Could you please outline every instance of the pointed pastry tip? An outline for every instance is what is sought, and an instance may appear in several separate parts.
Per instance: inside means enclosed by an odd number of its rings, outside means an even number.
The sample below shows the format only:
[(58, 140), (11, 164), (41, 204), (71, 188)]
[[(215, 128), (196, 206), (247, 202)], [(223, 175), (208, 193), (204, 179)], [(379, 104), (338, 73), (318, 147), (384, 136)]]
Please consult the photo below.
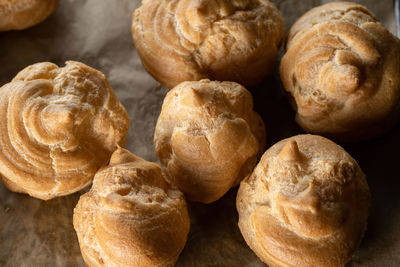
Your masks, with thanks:
[(200, 100), (201, 98), (201, 97), (198, 91), (191, 87), (189, 89), (190, 94), (196, 99)]
[(186, 90), (185, 95), (183, 99), (183, 104), (189, 106), (201, 107), (204, 103), (204, 101), (201, 95), (198, 91), (191, 87), (189, 87), (187, 91)]
[(129, 151), (117, 145), (117, 148), (113, 153), (110, 159), (109, 165), (114, 165), (121, 164), (125, 163), (139, 161), (137, 160), (142, 160), (141, 158), (135, 155)]
[(281, 160), (288, 161), (301, 161), (303, 160), (303, 156), (299, 149), (296, 141), (292, 140), (288, 142), (287, 142), (282, 149), (278, 155)]

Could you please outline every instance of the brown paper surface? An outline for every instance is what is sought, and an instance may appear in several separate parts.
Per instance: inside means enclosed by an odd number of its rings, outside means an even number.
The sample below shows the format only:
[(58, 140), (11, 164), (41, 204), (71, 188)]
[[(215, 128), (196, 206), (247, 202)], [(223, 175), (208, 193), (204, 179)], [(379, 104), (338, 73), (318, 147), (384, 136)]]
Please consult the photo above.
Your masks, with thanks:
[[(57, 11), (44, 22), (28, 30), (0, 33), (0, 86), (8, 82), (24, 67), (37, 62), (50, 61), (62, 66), (67, 59), (81, 61), (105, 73), (110, 83), (128, 111), (131, 121), (131, 127), (127, 140), (127, 149), (150, 161), (157, 161), (152, 140), (155, 124), (167, 89), (159, 85), (143, 68), (133, 45), (130, 31), (131, 14), (140, 4), (140, 0), (61, 0)], [(11, 193), (0, 184), (0, 266), (84, 266), (72, 221), (73, 210), (82, 192), (48, 201), (41, 201), (22, 194)], [(400, 266), (400, 178), (397, 169), (400, 163), (400, 129), (399, 125), (386, 135), (376, 140), (344, 146), (346, 150), (357, 160), (367, 176), (373, 198), (368, 228), (363, 242), (349, 266)], [(178, 261), (176, 266), (264, 266), (243, 240), (237, 226), (238, 217), (235, 207), (236, 187), (222, 199), (210, 205), (190, 203), (191, 229), (186, 246)], [(268, 147), (281, 139), (303, 132), (294, 121), (294, 114), (285, 99), (277, 69), (278, 61), (275, 68), (260, 86), (252, 90), (256, 109), (262, 116), (267, 127)], [(330, 1), (306, 0), (274, 0), (285, 17), (287, 30), (297, 18), (312, 7)], [(391, 31), (395, 32), (392, 0), (363, 0), (358, 2), (367, 6)]]

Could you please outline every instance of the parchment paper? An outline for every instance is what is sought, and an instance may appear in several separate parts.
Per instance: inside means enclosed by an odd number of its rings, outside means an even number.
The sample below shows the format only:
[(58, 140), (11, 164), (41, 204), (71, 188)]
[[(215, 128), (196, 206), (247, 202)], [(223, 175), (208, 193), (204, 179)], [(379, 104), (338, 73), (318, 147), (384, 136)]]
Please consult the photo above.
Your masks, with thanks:
[[(157, 161), (152, 140), (155, 124), (167, 89), (161, 86), (146, 73), (142, 66), (132, 42), (130, 28), (132, 11), (140, 5), (140, 0), (61, 0), (56, 12), (44, 22), (28, 30), (0, 33), (0, 86), (10, 81), (24, 67), (37, 62), (50, 61), (62, 66), (66, 60), (75, 60), (83, 62), (105, 73), (114, 89), (128, 111), (131, 121), (131, 127), (127, 140), (127, 149), (150, 161)], [(48, 201), (40, 201), (26, 195), (11, 193), (0, 184), (0, 266), (84, 266), (77, 240), (72, 224), (72, 212), (82, 192)], [(359, 163), (366, 174), (372, 192), (373, 200), (368, 229), (360, 248), (349, 266), (400, 266), (400, 179), (398, 169), (400, 161), (400, 125), (380, 139), (344, 146)], [(191, 229), (186, 246), (176, 266), (264, 266), (243, 240), (237, 226), (238, 217), (235, 206), (237, 187), (219, 201), (209, 205), (190, 203)], [(267, 127), (268, 147), (281, 139), (304, 132), (294, 123), (294, 115), (285, 98), (277, 69), (278, 59), (275, 68), (262, 85), (253, 90), (256, 110), (261, 114)], [(287, 30), (297, 18), (312, 7), (330, 1), (306, 0), (275, 0), (276, 5), (285, 16)], [(394, 33), (393, 4), (391, 0), (364, 0), (359, 2), (367, 6)]]

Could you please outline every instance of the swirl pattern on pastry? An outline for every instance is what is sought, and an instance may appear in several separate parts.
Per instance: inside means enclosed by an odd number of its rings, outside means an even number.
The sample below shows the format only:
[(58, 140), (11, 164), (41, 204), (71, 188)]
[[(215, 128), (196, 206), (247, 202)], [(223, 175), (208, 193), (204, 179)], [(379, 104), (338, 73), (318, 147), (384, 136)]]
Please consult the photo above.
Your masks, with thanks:
[(207, 203), (213, 202), (221, 197), (233, 186), (238, 184), (247, 174), (251, 173), (265, 145), (265, 129), (262, 119), (253, 109), (252, 95), (245, 88), (235, 82), (212, 82), (207, 80), (192, 82), (185, 82), (172, 89), (165, 97), (161, 112), (155, 129), (154, 140), (156, 152), (164, 168), (168, 178), (191, 200)]
[(167, 183), (158, 165), (144, 160), (119, 147), (112, 155), (109, 166), (99, 171), (94, 178), (93, 186), (89, 192), (82, 195), (74, 211), (74, 227), (77, 233), (82, 254), (87, 266), (125, 266), (129, 267), (156, 266), (173, 266), (185, 244), (190, 225), (186, 204), (182, 193)]
[(63, 69), (51, 63), (38, 63), (25, 68), (9, 83), (0, 88), (0, 160), (0, 172), (3, 176), (3, 181), (8, 188), (13, 191), (27, 193), (32, 196), (45, 200), (58, 196), (66, 195), (78, 191), (90, 183), (96, 171), (107, 163), (117, 144), (123, 145), (129, 126), (129, 119), (125, 110), (102, 73), (81, 63), (69, 61)]
[(326, 138), (312, 135), (300, 135), (280, 141), (269, 149), (264, 155), (252, 174), (241, 183), (237, 198), (237, 207), (239, 214), (239, 227), (244, 238), (249, 246), (262, 260), (270, 266), (344, 266), (351, 258), (359, 245), (366, 228), (370, 202), (370, 195), (365, 176), (353, 158), (340, 147)]
[(45, 19), (54, 12), (58, 5), (58, 0), (0, 0), (0, 31), (16, 30), (20, 30), (28, 28), (35, 25), (39, 23)]
[(380, 24), (372, 14), (364, 7), (354, 3), (346, 2), (334, 2), (312, 9), (297, 21), (290, 30), (287, 45), (287, 51), (281, 62), (280, 71), (285, 89), (291, 96), (292, 103), (297, 112), (296, 119), (302, 128), (309, 132), (322, 134), (341, 141), (353, 141), (375, 137), (395, 124), (400, 116), (400, 54), (400, 41)]
[(160, 1), (143, 1), (143, 5), (133, 13), (132, 31), (134, 43), (146, 70), (157, 80), (167, 87), (172, 88), (181, 82), (199, 80), (205, 78), (223, 81), (234, 81), (247, 86), (251, 86), (260, 82), (268, 72), (274, 62), (278, 50), (284, 36), (283, 19), (276, 7), (267, 0), (217, 0), (213, 1), (203, 0), (164, 0)]

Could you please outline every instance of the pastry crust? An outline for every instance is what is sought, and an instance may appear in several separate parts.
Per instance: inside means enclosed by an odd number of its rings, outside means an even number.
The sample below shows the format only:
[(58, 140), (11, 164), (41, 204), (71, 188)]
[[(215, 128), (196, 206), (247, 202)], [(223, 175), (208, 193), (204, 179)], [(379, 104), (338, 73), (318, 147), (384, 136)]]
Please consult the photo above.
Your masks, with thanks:
[(50, 15), (54, 12), (58, 5), (58, 0), (0, 0), (0, 31), (16, 30), (20, 30), (28, 28), (37, 24), (46, 19)]
[(364, 7), (355, 3), (347, 2), (334, 2), (314, 8), (300, 18), (293, 26), (290, 31), (287, 43), (287, 51), (281, 62), (280, 71), (284, 87), (291, 96), (292, 104), (297, 112), (296, 120), (303, 129), (309, 132), (321, 134), (339, 141), (355, 141), (373, 138), (383, 133), (393, 126), (400, 119), (400, 51), (400, 41), (378, 22), (376, 18)]
[(111, 267), (122, 266), (126, 267), (165, 266), (173, 266), (185, 244), (190, 225), (186, 204), (182, 193), (167, 183), (158, 164), (148, 162), (136, 156), (124, 149), (118, 148), (112, 155), (109, 166), (99, 171), (94, 178), (93, 186), (89, 192), (82, 195), (74, 211), (73, 223), (77, 234), (83, 258), (88, 266), (107, 266)]
[(166, 172), (168, 179), (178, 187), (186, 195), (189, 200), (207, 203), (213, 202), (223, 196), (232, 186), (236, 185), (247, 175), (252, 171), (265, 145), (265, 128), (262, 119), (253, 109), (252, 95), (245, 88), (235, 82), (214, 82), (207, 80), (192, 82), (184, 82), (173, 89), (166, 95), (158, 121), (155, 129), (154, 140), (156, 152)]
[(261, 82), (274, 63), (277, 52), (284, 36), (284, 25), (282, 16), (275, 6), (267, 0), (217, 0), (213, 1), (203, 0), (182, 0), (172, 1), (168, 0), (154, 1), (145, 0), (140, 8), (135, 11), (133, 15), (132, 32), (135, 45), (144, 67), (154, 78), (170, 89), (182, 82), (199, 80), (205, 78), (222, 81), (234, 81), (247, 86), (252, 86)]
[(124, 145), (127, 132), (129, 128), (129, 119), (126, 111), (115, 95), (105, 77), (102, 73), (79, 62), (68, 61), (65, 67), (60, 68), (54, 64), (48, 62), (31, 65), (23, 70), (9, 83), (0, 88), (0, 156), (0, 172), (3, 176), (2, 180), (9, 189), (16, 192), (26, 193), (34, 197), (45, 200), (58, 196), (68, 195), (81, 189), (90, 184), (95, 173), (100, 167), (106, 165), (117, 144)]
[(246, 242), (262, 261), (271, 266), (344, 266), (351, 258), (358, 247), (366, 228), (370, 204), (370, 192), (365, 176), (354, 159), (339, 146), (325, 138), (313, 135), (298, 135), (279, 142), (266, 151), (253, 173), (241, 183), (237, 197), (237, 207), (239, 214), (239, 228)]

